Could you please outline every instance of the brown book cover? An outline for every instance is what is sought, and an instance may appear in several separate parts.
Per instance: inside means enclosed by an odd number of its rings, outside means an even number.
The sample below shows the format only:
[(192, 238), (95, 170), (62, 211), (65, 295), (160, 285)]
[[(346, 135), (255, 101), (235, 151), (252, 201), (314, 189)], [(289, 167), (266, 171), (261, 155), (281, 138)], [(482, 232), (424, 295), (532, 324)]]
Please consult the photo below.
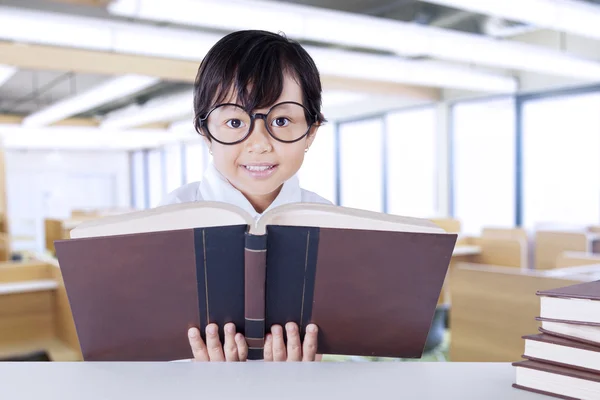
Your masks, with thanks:
[(528, 340), (531, 340), (553, 344), (561, 346), (571, 347), (584, 350), (595, 352), (600, 352), (600, 347), (596, 346), (589, 345), (582, 343), (563, 338), (548, 334), (541, 333), (539, 334), (526, 335), (521, 338)]
[(595, 322), (583, 321), (567, 320), (550, 318), (540, 317), (539, 316), (535, 318), (535, 319), (542, 322), (544, 321), (561, 323), (574, 325), (591, 326), (595, 326), (600, 327), (600, 323)]
[(198, 326), (202, 332), (208, 323), (215, 322), (221, 327), (231, 321), (248, 338), (250, 359), (261, 359), (264, 336), (272, 325), (295, 321), (301, 327), (301, 337), (309, 322), (319, 325), (318, 353), (333, 354), (417, 358), (421, 356), (457, 238), (456, 234), (447, 233), (429, 221), (324, 205), (300, 204), (277, 207), (258, 224), (231, 206), (205, 202), (162, 207), (85, 223), (73, 230), (70, 239), (55, 242), (56, 250), (85, 360), (147, 361), (191, 358), (187, 335), (188, 326)]
[[(518, 368), (527, 368), (558, 375), (568, 376), (568, 377), (600, 383), (600, 374), (580, 370), (566, 367), (544, 362), (529, 360), (522, 360), (511, 364)], [(566, 400), (580, 400), (577, 398), (572, 397), (559, 393), (553, 392), (532, 388), (519, 383), (518, 379), (512, 386), (518, 389), (532, 392)]]
[(583, 299), (596, 300), (600, 300), (600, 281), (593, 281), (589, 282), (585, 282), (549, 290), (539, 291), (536, 292), (538, 296), (543, 296), (567, 298)]
[(537, 328), (541, 333), (552, 336), (563, 338), (572, 341), (580, 342), (581, 343), (600, 348), (600, 342), (597, 342), (583, 338), (578, 337), (570, 335), (568, 335), (557, 332), (547, 330), (541, 327)]
[[(544, 333), (523, 336), (523, 339), (542, 342), (560, 346), (583, 350), (598, 354), (600, 357), (600, 347), (586, 344), (576, 340), (572, 340), (562, 337)], [(526, 346), (526, 351), (522, 357), (526, 359), (553, 364), (570, 368), (574, 368), (595, 373), (600, 373), (600, 370), (588, 367), (580, 357), (575, 357), (573, 362), (559, 362), (550, 354), (540, 357), (535, 357), (528, 353)]]

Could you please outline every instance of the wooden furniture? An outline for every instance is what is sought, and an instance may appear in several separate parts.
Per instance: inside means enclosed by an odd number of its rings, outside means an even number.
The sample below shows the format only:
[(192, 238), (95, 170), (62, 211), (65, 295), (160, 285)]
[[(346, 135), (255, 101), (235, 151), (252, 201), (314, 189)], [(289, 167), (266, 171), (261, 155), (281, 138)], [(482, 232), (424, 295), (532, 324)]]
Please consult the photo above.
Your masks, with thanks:
[(86, 219), (91, 219), (100, 218), (104, 216), (117, 215), (135, 211), (135, 209), (127, 207), (128, 208), (120, 208), (115, 208), (89, 209), (75, 209), (71, 211), (71, 219), (79, 220)]
[(449, 288), (450, 282), (450, 272), (453, 267), (456, 263), (471, 261), (475, 257), (480, 254), (481, 250), (480, 246), (474, 245), (464, 244), (460, 244), (455, 246), (448, 270), (438, 301), (438, 306), (443, 306), (447, 307), (450, 303), (450, 292)]
[(503, 362), (519, 360), (524, 350), (522, 336), (537, 333), (539, 322), (534, 319), (539, 315), (539, 301), (536, 291), (550, 289), (596, 279), (600, 279), (600, 265), (590, 265), (583, 267), (570, 267), (548, 271), (529, 270), (477, 264), (464, 263), (453, 267), (450, 278), (451, 282), (450, 289), (452, 301), (452, 310), (450, 314), (451, 343), (449, 357), (451, 361), (470, 361)]
[(341, 398), (360, 399), (391, 398), (432, 400), (437, 399), (484, 400), (547, 400), (547, 397), (511, 387), (516, 378), (515, 368), (507, 363), (388, 362), (318, 362), (307, 365), (303, 363), (195, 363), (191, 362), (171, 363), (1, 363), (0, 374), (2, 378), (2, 393), (8, 394), (7, 398), (32, 399), (82, 399), (90, 400), (111, 399), (164, 399), (197, 398), (258, 399), (265, 400), (285, 398), (291, 400), (305, 399), (312, 393), (317, 398)]
[(484, 264), (496, 265), (506, 267), (520, 268), (523, 269), (527, 268), (527, 243), (519, 237), (505, 237), (483, 236), (479, 240), (479, 246), (482, 248), (480, 254), (473, 258), (473, 262)]
[(521, 229), (492, 228), (484, 227), (480, 237), (473, 236), (461, 238), (460, 243), (463, 245), (474, 245), (479, 246), (481, 250), (477, 256), (472, 258), (468, 261), (476, 263), (521, 268), (527, 268), (529, 255), (527, 233)]
[(527, 241), (529, 236), (526, 230), (522, 228), (511, 228), (489, 227), (483, 227), (481, 235), (490, 237), (492, 236), (496, 237), (511, 238), (518, 238)]
[(70, 238), (70, 231), (82, 222), (101, 218), (105, 216), (121, 214), (133, 211), (133, 209), (127, 208), (113, 208), (115, 209), (81, 210), (72, 210), (70, 218), (64, 219), (46, 218), (44, 222), (45, 238), (45, 248), (51, 255), (55, 255), (54, 241), (66, 239)]
[(461, 223), (459, 220), (451, 218), (434, 218), (430, 220), (439, 226), (447, 232), (456, 233), (460, 233), (461, 231)]
[(99, 218), (96, 216), (89, 216), (85, 217), (81, 216), (79, 218), (63, 219), (46, 218), (44, 221), (45, 241), (45, 248), (51, 255), (55, 255), (54, 241), (58, 240), (69, 239), (70, 237), (70, 231), (83, 221)]
[(590, 265), (600, 264), (600, 254), (595, 253), (577, 252), (568, 251), (560, 253), (557, 257), (556, 262), (556, 268), (561, 269), (561, 268), (577, 266)]
[(39, 261), (26, 262), (0, 263), (0, 359), (42, 350), (47, 352), (52, 360), (60, 361), (81, 360), (82, 358), (66, 292), (60, 271), (56, 263)]
[(584, 230), (579, 231), (547, 230), (537, 230), (535, 233), (535, 269), (542, 270), (556, 268), (557, 259), (561, 253), (568, 251), (596, 253), (600, 251), (600, 233), (595, 233)]

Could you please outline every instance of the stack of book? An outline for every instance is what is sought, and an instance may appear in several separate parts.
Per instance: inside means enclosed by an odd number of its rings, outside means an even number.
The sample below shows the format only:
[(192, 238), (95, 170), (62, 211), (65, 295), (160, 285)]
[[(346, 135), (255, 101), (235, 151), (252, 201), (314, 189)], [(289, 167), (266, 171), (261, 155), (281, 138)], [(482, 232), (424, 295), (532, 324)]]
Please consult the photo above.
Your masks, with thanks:
[(540, 333), (523, 337), (525, 342), (523, 360), (512, 364), (516, 369), (516, 380), (513, 387), (564, 399), (600, 399), (600, 280), (572, 285), (551, 290), (537, 292), (540, 302), (540, 315), (536, 319), (541, 322)]

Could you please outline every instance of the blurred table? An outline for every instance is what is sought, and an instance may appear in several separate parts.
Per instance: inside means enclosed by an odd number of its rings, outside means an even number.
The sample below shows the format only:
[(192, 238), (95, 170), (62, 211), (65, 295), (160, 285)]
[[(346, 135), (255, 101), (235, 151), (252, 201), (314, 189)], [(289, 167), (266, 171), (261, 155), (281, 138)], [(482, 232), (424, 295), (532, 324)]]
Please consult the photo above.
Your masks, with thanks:
[(42, 362), (38, 363), (0, 363), (0, 387), (3, 398), (28, 399), (94, 400), (107, 399), (220, 399), (288, 399), (351, 398), (370, 399), (378, 397), (405, 399), (518, 400), (542, 400), (546, 397), (516, 389), (511, 386), (515, 378), (515, 369), (510, 363), (376, 362), (265, 363), (261, 362), (235, 363), (109, 363), (73, 362), (69, 363)]

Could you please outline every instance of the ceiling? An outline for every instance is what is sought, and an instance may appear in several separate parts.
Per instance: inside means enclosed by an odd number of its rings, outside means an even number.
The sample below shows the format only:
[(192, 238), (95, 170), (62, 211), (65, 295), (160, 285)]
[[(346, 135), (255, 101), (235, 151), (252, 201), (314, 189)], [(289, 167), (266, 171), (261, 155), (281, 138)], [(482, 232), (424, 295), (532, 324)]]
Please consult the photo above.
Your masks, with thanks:
[[(107, 75), (77, 73), (66, 71), (46, 71), (42, 69), (24, 69), (15, 74), (10, 80), (0, 87), (0, 114), (26, 115), (43, 108), (57, 101), (87, 90), (109, 79)], [(452, 29), (456, 29), (480, 33), (479, 25), (481, 20), (476, 14), (462, 15), (466, 13), (414, 0), (268, 0), (307, 5), (362, 14), (432, 25), (437, 25)], [(21, 8), (57, 12), (115, 20), (121, 19), (108, 13), (103, 5), (110, 1), (88, 1), (99, 6), (77, 4), (79, 1), (21, 0), (0, 0), (0, 5), (15, 6)], [(86, 111), (76, 117), (100, 116), (119, 107), (134, 103), (143, 103), (153, 96), (160, 96), (181, 89), (186, 84), (162, 82), (149, 89), (116, 103)], [(455, 18), (458, 13), (461, 18)]]
[[(294, 3), (344, 11), (431, 26), (461, 32), (466, 32), (483, 36), (502, 35), (502, 28), (523, 25), (515, 22), (495, 19), (484, 15), (437, 5), (426, 1), (404, 0), (267, 0), (273, 2)], [(86, 91), (110, 79), (111, 75), (73, 72), (68, 70), (45, 70), (42, 62), (39, 68), (22, 68), (0, 87), (0, 114), (20, 115), (24, 116), (44, 108), (58, 101)], [(109, 13), (104, 6), (111, 1), (103, 0), (0, 0), (0, 6), (9, 6), (27, 9), (59, 12), (79, 16), (86, 16), (111, 20), (132, 21)], [(133, 95), (124, 97), (101, 106), (86, 110), (73, 116), (83, 118), (101, 117), (114, 110), (128, 106), (145, 103), (154, 98), (178, 92), (191, 86), (191, 82), (178, 82), (165, 79)], [(146, 24), (162, 26), (174, 24), (156, 23), (149, 21), (142, 21)], [(184, 29), (211, 31), (182, 25)], [(600, 4), (600, 0), (590, 0), (587, 2)], [(329, 44), (325, 46), (336, 47)]]

